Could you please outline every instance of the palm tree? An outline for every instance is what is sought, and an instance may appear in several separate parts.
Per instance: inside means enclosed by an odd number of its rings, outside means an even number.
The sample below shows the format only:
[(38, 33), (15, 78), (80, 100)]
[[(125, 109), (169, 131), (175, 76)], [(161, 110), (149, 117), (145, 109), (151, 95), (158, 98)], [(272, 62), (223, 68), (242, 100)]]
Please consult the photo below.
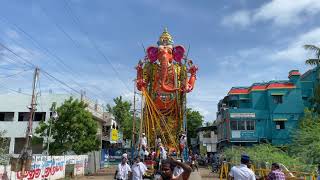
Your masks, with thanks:
[(305, 61), (306, 64), (319, 66), (320, 64), (320, 47), (318, 47), (314, 45), (310, 45), (306, 44), (308, 45), (304, 45), (304, 48), (307, 50), (313, 51), (316, 55), (316, 58), (308, 59)]
[(304, 48), (307, 50), (309, 50), (315, 53), (316, 57), (317, 58), (308, 59), (304, 62), (307, 64), (312, 65), (316, 65), (317, 76), (314, 91), (314, 96), (311, 100), (311, 102), (313, 105), (313, 111), (318, 113), (319, 115), (320, 113), (320, 81), (319, 83), (320, 75), (319, 69), (320, 65), (320, 47), (313, 45), (304, 45)]

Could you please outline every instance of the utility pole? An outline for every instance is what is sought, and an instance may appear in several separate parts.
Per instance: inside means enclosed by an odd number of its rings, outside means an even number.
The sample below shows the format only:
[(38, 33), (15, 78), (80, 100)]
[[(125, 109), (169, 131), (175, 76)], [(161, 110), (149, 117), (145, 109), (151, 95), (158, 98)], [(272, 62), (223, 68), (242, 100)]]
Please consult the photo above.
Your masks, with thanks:
[(36, 109), (36, 85), (38, 80), (39, 72), (39, 68), (37, 67), (36, 66), (33, 79), (32, 90), (32, 94), (31, 103), (29, 109), (30, 109), (29, 118), (28, 124), (26, 132), (26, 139), (25, 144), (20, 156), (21, 169), (21, 173), (24, 175), (20, 178), (23, 179), (26, 168), (29, 162), (31, 165), (32, 155), (31, 141), (32, 139), (32, 126), (34, 115), (34, 113)]
[(135, 88), (136, 84), (136, 78), (134, 81), (134, 92), (133, 107), (133, 122), (132, 135), (132, 139), (131, 146), (132, 150), (131, 153), (131, 157), (134, 158), (135, 142), (135, 121), (136, 105), (136, 86)]
[(142, 136), (143, 130), (143, 117), (144, 119), (143, 115), (144, 111), (144, 105), (143, 107), (144, 101), (143, 94), (141, 94), (141, 105), (140, 120), (140, 127), (139, 132), (140, 130), (139, 135), (139, 140), (138, 140), (139, 142), (138, 153), (140, 153), (140, 141)]

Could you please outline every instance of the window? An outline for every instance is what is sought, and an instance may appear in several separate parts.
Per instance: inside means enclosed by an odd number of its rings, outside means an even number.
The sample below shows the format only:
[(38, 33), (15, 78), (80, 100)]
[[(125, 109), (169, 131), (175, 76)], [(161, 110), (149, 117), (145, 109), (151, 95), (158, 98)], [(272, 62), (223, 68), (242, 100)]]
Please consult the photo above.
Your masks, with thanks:
[(285, 121), (276, 121), (276, 129), (285, 129)]
[(245, 121), (238, 121), (238, 130), (246, 130)]
[(238, 130), (237, 122), (239, 121), (231, 121), (231, 130)]
[(29, 112), (19, 112), (18, 115), (18, 121), (28, 121), (29, 119)]
[(230, 122), (231, 128), (231, 130), (255, 130), (255, 121), (253, 120), (234, 120)]
[(44, 122), (45, 118), (46, 112), (35, 112), (34, 117), (34, 121), (42, 121), (43, 120)]
[(14, 151), (15, 154), (20, 154), (24, 146), (25, 142), (25, 138), (15, 138)]
[(13, 121), (14, 117), (14, 112), (0, 112), (0, 121)]
[[(43, 144), (43, 139), (41, 138), (37, 138), (33, 137), (32, 140), (31, 146), (32, 150), (32, 153), (37, 154), (41, 154), (42, 152), (43, 146), (42, 148)], [(25, 142), (25, 138), (15, 138), (14, 151), (15, 154), (20, 154), (24, 146), (26, 141)]]
[(246, 121), (246, 130), (255, 130), (255, 121), (251, 120), (247, 120), (249, 121)]
[(273, 102), (276, 104), (282, 104), (283, 102), (283, 95), (272, 95), (273, 98)]
[[(46, 112), (36, 112), (34, 113), (34, 117), (33, 121), (40, 121), (45, 120)], [(19, 112), (18, 117), (18, 121), (29, 121), (29, 118), (30, 112)]]
[(211, 131), (204, 131), (203, 134), (203, 138), (211, 138)]

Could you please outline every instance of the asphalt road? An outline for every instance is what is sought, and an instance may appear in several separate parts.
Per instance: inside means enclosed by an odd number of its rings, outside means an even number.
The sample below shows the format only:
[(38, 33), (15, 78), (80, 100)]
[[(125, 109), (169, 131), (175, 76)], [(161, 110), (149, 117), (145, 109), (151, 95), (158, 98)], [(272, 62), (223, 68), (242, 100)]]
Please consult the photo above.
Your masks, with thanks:
[[(200, 168), (199, 171), (192, 172), (189, 179), (192, 180), (217, 180), (219, 179), (216, 174), (214, 174), (210, 173), (209, 169), (204, 168)], [(80, 180), (113, 180), (113, 175), (111, 174), (105, 174), (107, 175), (91, 176), (75, 177), (75, 179)]]

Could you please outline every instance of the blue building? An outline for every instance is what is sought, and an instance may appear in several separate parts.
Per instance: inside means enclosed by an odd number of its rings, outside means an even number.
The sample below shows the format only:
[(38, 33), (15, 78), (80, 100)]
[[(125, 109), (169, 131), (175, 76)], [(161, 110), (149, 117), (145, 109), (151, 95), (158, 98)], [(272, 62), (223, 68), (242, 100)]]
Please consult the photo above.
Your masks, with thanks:
[(318, 72), (319, 68), (314, 68), (301, 75), (298, 70), (293, 70), (289, 72), (288, 80), (278, 81), (272, 81), (261, 83), (255, 83), (248, 87), (232, 87), (227, 96), (218, 102), (218, 108), (216, 123), (218, 127), (218, 144), (219, 148), (232, 145), (241, 145), (245, 146), (260, 143), (267, 142), (279, 146), (290, 143), (291, 135), (297, 127), (299, 119), (303, 116), (304, 109), (311, 106), (311, 100), (313, 97), (315, 86), (319, 78)]

